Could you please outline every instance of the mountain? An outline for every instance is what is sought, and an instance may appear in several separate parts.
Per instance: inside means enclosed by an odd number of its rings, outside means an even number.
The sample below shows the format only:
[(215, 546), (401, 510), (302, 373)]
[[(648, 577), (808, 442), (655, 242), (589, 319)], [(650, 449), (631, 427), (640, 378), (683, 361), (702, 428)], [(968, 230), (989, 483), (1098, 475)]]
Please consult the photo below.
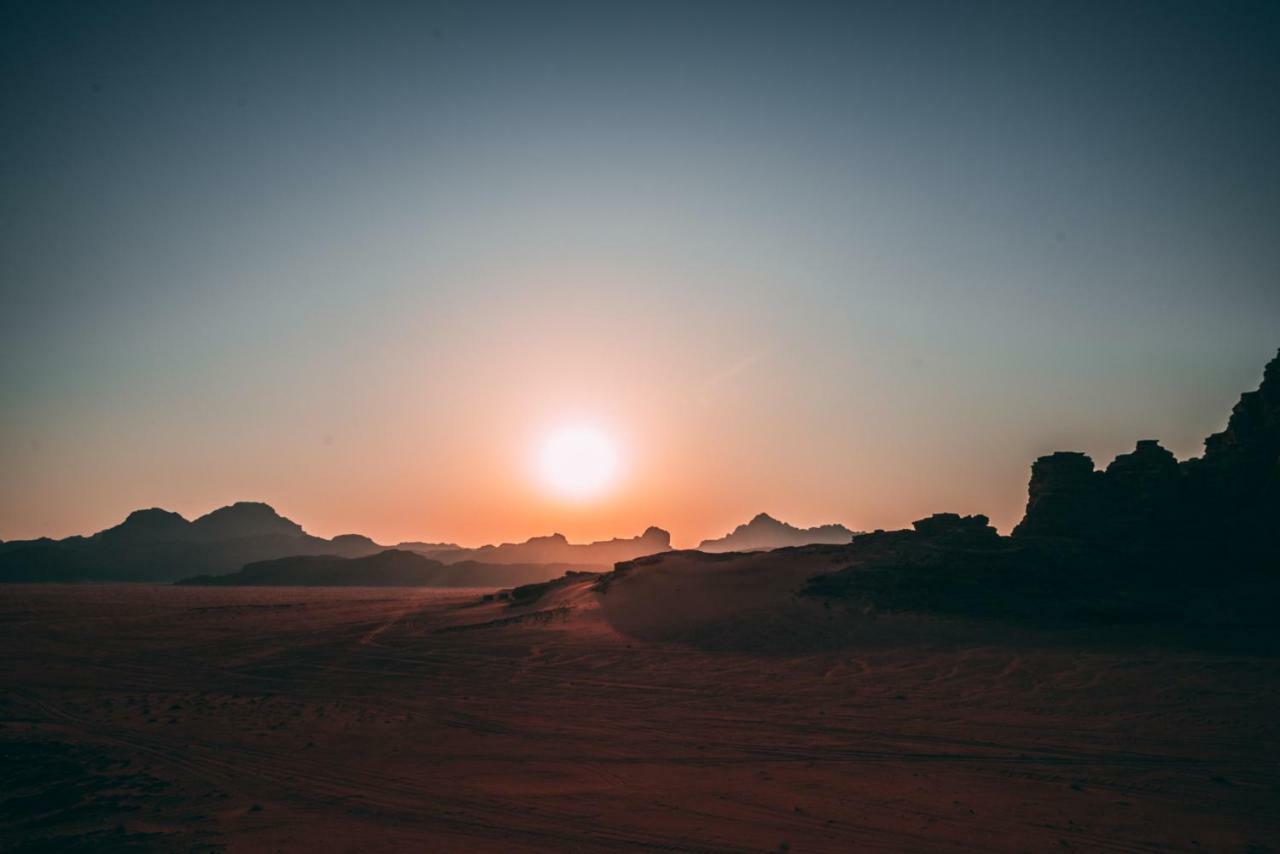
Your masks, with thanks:
[(576, 568), (562, 564), (486, 564), (468, 561), (447, 565), (408, 550), (388, 549), (374, 554), (355, 558), (328, 556), (294, 556), (250, 563), (237, 572), (221, 575), (203, 575), (181, 580), (179, 584), (197, 586), (335, 586), (452, 587), (510, 587), (548, 581)]
[(558, 533), (546, 536), (532, 538), (522, 543), (507, 543), (470, 549), (455, 548), (425, 552), (425, 556), (446, 563), (456, 563), (469, 560), (490, 564), (573, 564), (584, 568), (611, 569), (616, 562), (670, 550), (670, 534), (665, 530), (651, 526), (635, 538), (620, 538), (583, 544), (569, 543), (564, 535)]
[[(670, 549), (670, 535), (653, 526), (637, 537), (573, 545), (560, 533), (523, 542), (464, 549), (452, 543), (406, 542), (391, 550), (360, 534), (342, 534), (329, 540), (307, 534), (302, 527), (262, 502), (238, 502), (189, 521), (177, 513), (157, 508), (133, 511), (122, 523), (87, 537), (0, 542), (0, 582), (150, 581), (169, 582), (194, 576), (231, 574), (251, 563), (304, 556), (360, 558), (396, 551), (459, 567), (440, 574), (446, 586), (501, 586), (545, 580), (569, 568), (610, 570), (616, 562)], [(494, 569), (491, 565), (509, 565), (511, 569)]]
[(305, 532), (300, 525), (277, 514), (273, 508), (262, 502), (239, 502), (220, 508), (194, 520), (189, 527), (198, 539), (215, 541), (248, 537), (271, 536), (306, 537)]
[(133, 511), (122, 523), (88, 537), (76, 536), (60, 540), (42, 539), (0, 543), (0, 581), (171, 581), (199, 573), (230, 573), (253, 561), (297, 555), (337, 555), (356, 557), (380, 552), (385, 548), (360, 535), (345, 535), (328, 540), (307, 534), (298, 524), (278, 514), (269, 505), (258, 502), (237, 502), (190, 521), (179, 514), (156, 508)]
[(102, 542), (121, 545), (127, 545), (192, 539), (191, 523), (179, 514), (157, 508), (134, 511), (119, 525), (101, 532), (97, 536)]
[(783, 547), (816, 544), (848, 544), (855, 533), (839, 524), (831, 524), (802, 529), (777, 520), (765, 513), (760, 513), (747, 523), (738, 526), (729, 534), (721, 538), (704, 540), (698, 547), (698, 551), (709, 552), (753, 551), (769, 550)]
[(456, 544), (450, 543), (431, 543), (419, 541), (404, 541), (393, 547), (400, 550), (417, 552), (424, 555), (437, 552), (452, 551), (462, 548)]

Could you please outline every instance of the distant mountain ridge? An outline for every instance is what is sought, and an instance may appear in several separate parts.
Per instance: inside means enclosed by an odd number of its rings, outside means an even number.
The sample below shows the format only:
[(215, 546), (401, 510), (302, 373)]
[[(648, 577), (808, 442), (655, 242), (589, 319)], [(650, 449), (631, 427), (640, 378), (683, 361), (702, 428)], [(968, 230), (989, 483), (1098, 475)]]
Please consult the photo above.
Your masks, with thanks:
[(450, 543), (431, 543), (419, 541), (405, 541), (396, 545), (394, 548), (401, 550), (416, 552), (420, 554), (426, 554), (434, 552), (449, 551), (461, 549), (462, 547), (456, 544)]
[(425, 556), (446, 563), (455, 563), (469, 560), (491, 564), (532, 563), (566, 563), (599, 569), (611, 569), (616, 562), (671, 550), (670, 533), (660, 528), (651, 526), (638, 536), (631, 538), (619, 538), (582, 544), (569, 543), (563, 534), (556, 533), (552, 535), (532, 538), (522, 543), (508, 543), (482, 546), (474, 549), (453, 549), (419, 552)]
[(255, 537), (308, 537), (300, 525), (279, 515), (269, 505), (259, 502), (238, 502), (215, 510), (192, 521), (188, 521), (178, 513), (157, 508), (133, 511), (121, 524), (104, 530), (88, 538), (110, 543), (139, 543), (173, 541), (194, 542), (208, 542)]
[(856, 533), (840, 524), (830, 524), (806, 528), (800, 528), (778, 520), (765, 513), (759, 513), (747, 523), (738, 526), (729, 534), (721, 538), (704, 540), (698, 547), (699, 552), (759, 551), (785, 547), (820, 544), (848, 544)]
[(358, 557), (382, 551), (384, 547), (363, 536), (345, 535), (329, 540), (307, 534), (300, 525), (278, 514), (270, 505), (260, 502), (236, 502), (189, 521), (177, 513), (156, 508), (134, 511), (120, 524), (86, 537), (75, 536), (60, 540), (43, 539), (0, 543), (0, 581), (174, 581), (197, 573), (230, 573), (253, 561), (304, 554), (325, 554)]
[[(527, 570), (531, 564), (554, 564), (560, 574), (566, 569), (611, 569), (614, 563), (670, 549), (670, 534), (653, 526), (639, 536), (574, 545), (559, 533), (526, 541), (466, 549), (450, 543), (405, 542), (391, 549), (362, 534), (341, 534), (330, 539), (309, 535), (299, 524), (281, 515), (264, 502), (236, 502), (189, 521), (178, 513), (158, 508), (134, 510), (119, 524), (89, 536), (0, 542), (0, 582), (146, 581), (170, 582), (197, 576), (227, 575), (256, 562), (305, 556), (361, 558), (396, 550), (460, 568), (437, 576), (452, 579), (469, 566), (483, 577), (518, 577), (517, 584), (542, 579), (539, 573)], [(477, 567), (494, 564), (524, 567), (523, 573), (490, 571)], [(473, 578), (470, 586), (487, 586)]]

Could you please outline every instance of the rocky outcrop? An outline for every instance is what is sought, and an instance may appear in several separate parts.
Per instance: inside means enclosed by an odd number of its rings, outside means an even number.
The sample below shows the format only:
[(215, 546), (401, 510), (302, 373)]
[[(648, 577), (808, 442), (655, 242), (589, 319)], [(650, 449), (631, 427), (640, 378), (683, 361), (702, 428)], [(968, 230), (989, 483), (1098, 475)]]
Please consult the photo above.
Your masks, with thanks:
[(1037, 459), (1032, 468), (1025, 516), (1009, 537), (999, 537), (983, 518), (941, 514), (917, 521), (909, 531), (877, 532), (856, 537), (840, 556), (845, 568), (811, 578), (803, 594), (853, 603), (870, 610), (895, 610), (1055, 621), (1118, 623), (1182, 623), (1216, 642), (1232, 631), (1248, 635), (1260, 627), (1236, 613), (1256, 613), (1249, 603), (1274, 599), (1280, 590), (1280, 362), (1279, 356), (1267, 366), (1260, 389), (1243, 394), (1224, 430), (1206, 439), (1204, 456), (1181, 463), (1155, 440), (1143, 439), (1100, 471), (1083, 452), (1059, 452)]
[(1061, 537), (1105, 542), (1144, 539), (1171, 523), (1176, 516), (1183, 493), (1183, 474), (1175, 457), (1155, 440), (1146, 439), (1138, 442), (1133, 452), (1118, 456), (1104, 471), (1095, 471), (1091, 457), (1079, 452), (1060, 452), (1040, 458), (1033, 464), (1025, 516), (1013, 532), (1014, 536)]
[(981, 514), (965, 516), (953, 513), (939, 513), (912, 523), (914, 531), (923, 538), (935, 541), (963, 545), (988, 545), (999, 540), (999, 535), (987, 516)]
[(1091, 528), (1099, 510), (1098, 503), (1100, 492), (1098, 475), (1090, 456), (1079, 452), (1058, 452), (1039, 458), (1033, 463), (1028, 492), (1028, 501), (1024, 518), (1014, 529), (1013, 536), (1056, 536), (1073, 537)]
[(1277, 475), (1275, 464), (1280, 453), (1280, 353), (1264, 369), (1263, 380), (1258, 390), (1244, 393), (1232, 412), (1225, 430), (1206, 438), (1203, 462), (1208, 468), (1232, 473), (1247, 480), (1273, 478)]
[(800, 592), (803, 596), (850, 602), (865, 611), (905, 611), (986, 616), (1003, 616), (1026, 613), (1027, 587), (1034, 577), (1026, 572), (1026, 550), (1009, 537), (1001, 537), (986, 517), (941, 513), (913, 522), (911, 530), (881, 531), (858, 535), (831, 562), (845, 564), (841, 569), (810, 578)]
[(1226, 429), (1206, 438), (1204, 455), (1183, 464), (1195, 513), (1216, 520), (1216, 527), (1237, 538), (1257, 538), (1268, 546), (1277, 544), (1280, 530), (1280, 359), (1279, 355), (1266, 367), (1260, 389), (1243, 394), (1231, 413)]
[(1182, 471), (1174, 455), (1154, 440), (1140, 440), (1132, 453), (1117, 456), (1103, 473), (1101, 506), (1108, 514), (1097, 526), (1105, 538), (1126, 543), (1129, 550), (1150, 549), (1166, 537), (1170, 528), (1178, 523), (1182, 515), (1185, 490)]
[(1025, 516), (1012, 533), (1015, 538), (1057, 537), (1097, 544), (1129, 555), (1177, 559), (1178, 555), (1201, 556), (1209, 550), (1234, 559), (1259, 555), (1276, 543), (1280, 522), (1280, 354), (1267, 365), (1259, 390), (1243, 393), (1224, 430), (1205, 439), (1205, 455), (1179, 464), (1174, 455), (1151, 438), (1139, 441), (1133, 452), (1116, 457), (1104, 471), (1095, 471), (1092, 460), (1082, 453), (1062, 452), (1042, 457), (1033, 464)]

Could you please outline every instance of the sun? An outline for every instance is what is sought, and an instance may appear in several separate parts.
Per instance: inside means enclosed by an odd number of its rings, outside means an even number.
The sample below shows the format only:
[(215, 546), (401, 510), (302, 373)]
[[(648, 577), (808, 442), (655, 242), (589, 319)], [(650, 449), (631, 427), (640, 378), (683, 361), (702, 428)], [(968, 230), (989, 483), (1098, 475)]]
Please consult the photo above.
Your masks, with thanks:
[(618, 455), (616, 446), (608, 434), (591, 424), (573, 424), (554, 429), (543, 441), (538, 456), (539, 471), (546, 486), (561, 497), (577, 500), (592, 498), (604, 492), (614, 482), (618, 468)]

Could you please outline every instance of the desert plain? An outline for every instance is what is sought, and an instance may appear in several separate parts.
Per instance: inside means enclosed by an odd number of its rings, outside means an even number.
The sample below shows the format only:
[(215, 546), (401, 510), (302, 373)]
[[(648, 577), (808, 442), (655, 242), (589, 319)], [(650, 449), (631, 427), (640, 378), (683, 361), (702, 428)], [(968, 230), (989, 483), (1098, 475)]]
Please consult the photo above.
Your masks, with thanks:
[(0, 848), (9, 851), (509, 851), (1267, 851), (1280, 843), (1280, 658), (1107, 631), (1029, 632), (994, 625), (840, 612), (801, 599), (771, 611), (773, 623), (752, 622), (749, 577), (717, 589), (741, 591), (719, 621), (700, 590), (652, 574), (599, 591), (592, 578), (572, 580), (523, 605), (476, 590), (186, 587), (137, 584), (0, 586)]

